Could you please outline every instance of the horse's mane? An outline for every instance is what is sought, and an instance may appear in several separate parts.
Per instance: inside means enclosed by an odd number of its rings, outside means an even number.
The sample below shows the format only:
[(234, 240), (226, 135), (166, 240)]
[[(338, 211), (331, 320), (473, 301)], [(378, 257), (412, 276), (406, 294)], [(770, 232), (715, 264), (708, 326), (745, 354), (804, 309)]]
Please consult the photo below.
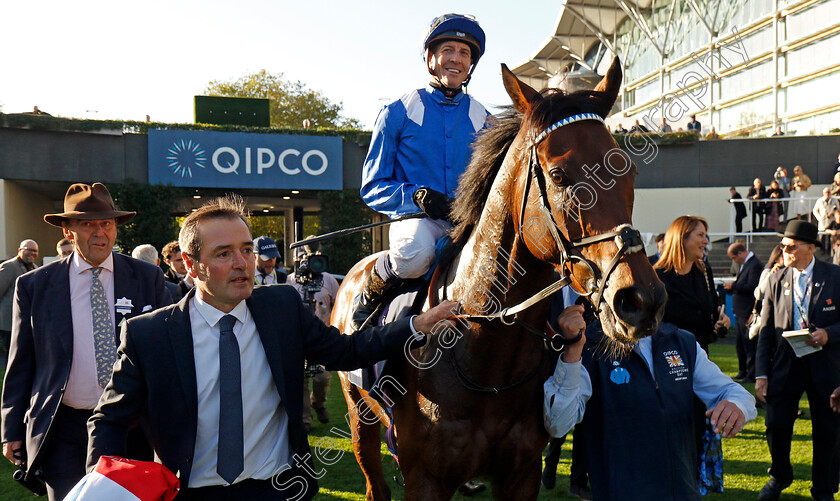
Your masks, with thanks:
[[(460, 243), (467, 238), (479, 220), (497, 174), (511, 146), (523, 123), (523, 114), (509, 105), (499, 114), (491, 118), (493, 124), (479, 134), (472, 147), (473, 151), (470, 163), (460, 179), (455, 201), (452, 206), (451, 215), (455, 224), (451, 236), (456, 243)], [(541, 100), (535, 103), (528, 117), (528, 123), (535, 127), (546, 127), (558, 120), (580, 113), (595, 113), (603, 117), (607, 117), (614, 101), (603, 92), (593, 91), (580, 91), (569, 93), (553, 88), (540, 91)]]
[(460, 179), (455, 200), (452, 206), (451, 215), (455, 224), (451, 234), (454, 241), (458, 243), (468, 236), (479, 219), (495, 178), (514, 139), (520, 129), (523, 114), (511, 106), (506, 106), (501, 113), (490, 118), (492, 125), (482, 131), (472, 145), (473, 151), (470, 163)]

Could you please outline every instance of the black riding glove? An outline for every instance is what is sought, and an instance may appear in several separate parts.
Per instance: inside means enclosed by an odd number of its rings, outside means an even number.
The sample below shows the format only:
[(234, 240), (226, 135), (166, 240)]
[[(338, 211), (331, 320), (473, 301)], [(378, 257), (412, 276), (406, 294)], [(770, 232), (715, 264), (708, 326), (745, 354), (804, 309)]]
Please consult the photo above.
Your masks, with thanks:
[(450, 220), (450, 207), (453, 199), (442, 193), (423, 186), (415, 192), (413, 196), (414, 201), (423, 211), (428, 216), (433, 219), (446, 220)]

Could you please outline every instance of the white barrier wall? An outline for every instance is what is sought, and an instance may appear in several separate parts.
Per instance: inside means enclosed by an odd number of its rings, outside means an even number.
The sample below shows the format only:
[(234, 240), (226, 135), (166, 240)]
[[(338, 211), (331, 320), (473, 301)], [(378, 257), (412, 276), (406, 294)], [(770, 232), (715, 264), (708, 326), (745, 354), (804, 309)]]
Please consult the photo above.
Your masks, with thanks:
[(42, 257), (55, 255), (55, 245), (62, 237), (61, 230), (44, 222), (43, 215), (47, 213), (61, 212), (60, 208), (56, 209), (48, 198), (11, 181), (0, 179), (0, 213), (2, 217), (0, 224), (0, 257), (12, 257), (17, 254), (17, 250), (21, 241), (25, 239), (33, 239), (39, 244), (39, 258), (36, 262), (40, 264)]

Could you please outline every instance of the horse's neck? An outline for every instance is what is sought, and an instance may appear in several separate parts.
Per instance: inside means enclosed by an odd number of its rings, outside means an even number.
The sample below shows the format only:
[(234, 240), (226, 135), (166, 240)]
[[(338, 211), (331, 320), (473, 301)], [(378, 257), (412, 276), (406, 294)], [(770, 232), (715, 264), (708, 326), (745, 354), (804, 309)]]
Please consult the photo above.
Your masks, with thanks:
[[(473, 312), (492, 313), (492, 305), (509, 306), (510, 300), (527, 293), (529, 289), (545, 281), (542, 277), (525, 277), (527, 273), (537, 272), (533, 268), (534, 258), (529, 255), (521, 239), (516, 236), (513, 219), (514, 207), (509, 207), (510, 194), (515, 180), (508, 165), (504, 165), (497, 175), (481, 216), (456, 261), (447, 291), (447, 297), (463, 302), (467, 310)], [(521, 258), (528, 254), (529, 268), (524, 267)], [(515, 285), (519, 294), (510, 295), (510, 289)], [(540, 264), (539, 268), (547, 267)]]

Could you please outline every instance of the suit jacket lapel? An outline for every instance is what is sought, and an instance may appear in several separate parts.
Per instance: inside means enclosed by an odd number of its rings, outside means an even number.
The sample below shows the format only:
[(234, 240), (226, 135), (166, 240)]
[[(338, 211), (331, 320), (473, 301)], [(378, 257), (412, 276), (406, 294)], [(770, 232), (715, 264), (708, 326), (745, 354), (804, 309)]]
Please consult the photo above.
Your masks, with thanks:
[(810, 301), (809, 302), (808, 317), (810, 322), (814, 318), (817, 312), (817, 305), (821, 294), (826, 285), (823, 278), (828, 276), (823, 264), (820, 260), (816, 260), (812, 273), (812, 284)]
[(53, 302), (47, 310), (55, 329), (54, 333), (59, 339), (68, 357), (72, 359), (73, 347), (73, 330), (69, 275), (70, 271), (70, 259), (66, 258), (57, 265), (50, 278), (50, 290), (44, 295)]
[(193, 419), (197, 419), (197, 389), (195, 359), (189, 314), (189, 301), (195, 293), (192, 289), (173, 309), (166, 322), (170, 343), (174, 354), (176, 366), (182, 387), (187, 400), (188, 409)]
[(253, 295), (246, 302), (250, 312), (254, 319), (272, 374), (275, 384), (283, 401), (287, 399), (284, 382), (282, 358), (282, 349), (278, 333), (279, 327), (276, 321), (276, 317), (270, 312), (276, 311), (276, 306), (268, 304), (259, 297)]
[(792, 267), (788, 267), (782, 276), (781, 299), (786, 315), (786, 322), (783, 330), (789, 330), (793, 327), (794, 317), (794, 298), (795, 294), (793, 281), (794, 279)]
[(117, 311), (115, 305), (111, 305), (111, 311), (114, 316), (117, 335), (117, 342), (119, 345), (119, 332), (121, 328), (121, 322), (126, 319), (139, 314), (143, 305), (139, 304), (141, 298), (135, 296), (140, 289), (138, 280), (133, 269), (122, 255), (113, 252), (114, 276), (114, 298), (117, 303), (123, 298), (128, 299), (131, 303), (131, 309), (128, 313), (124, 313)]

